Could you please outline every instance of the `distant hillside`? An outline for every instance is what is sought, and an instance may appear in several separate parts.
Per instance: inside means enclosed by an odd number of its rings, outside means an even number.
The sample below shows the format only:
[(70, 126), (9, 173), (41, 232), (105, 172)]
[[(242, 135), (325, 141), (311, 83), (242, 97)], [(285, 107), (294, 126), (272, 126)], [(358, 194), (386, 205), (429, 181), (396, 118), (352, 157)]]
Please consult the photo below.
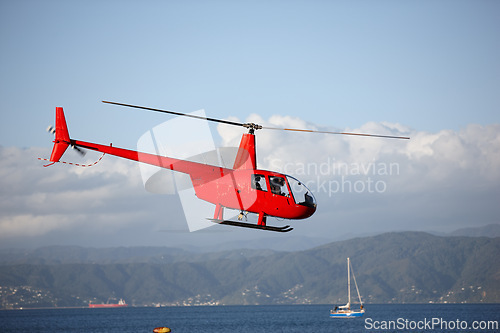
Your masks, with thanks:
[(486, 226), (466, 228), (459, 229), (449, 234), (452, 236), (458, 236), (481, 237), (492, 237), (490, 238), (500, 237), (500, 224), (491, 224)]
[(10, 249), (0, 249), (0, 265), (11, 264), (98, 264), (135, 263), (153, 263), (160, 264), (180, 262), (203, 262), (215, 259), (236, 259), (242, 257), (265, 256), (277, 253), (277, 251), (269, 250), (253, 250), (245, 249), (220, 251), (216, 252), (202, 253), (175, 248), (165, 247), (127, 247), (105, 248), (87, 248), (76, 246), (49, 246), (32, 250)]
[[(129, 262), (104, 264), (86, 263), (21, 263), (0, 265), (0, 279), (2, 308), (15, 307), (54, 306), (86, 306), (90, 300), (102, 302), (115, 298), (123, 298), (132, 305), (258, 304), (337, 303), (346, 302), (346, 258), (350, 256), (363, 299), (368, 303), (452, 302), (500, 302), (500, 265), (496, 264), (500, 253), (500, 238), (472, 237), (440, 237), (418, 232), (402, 232), (355, 239), (332, 243), (306, 251), (288, 252), (228, 251), (203, 255), (196, 260), (187, 260), (180, 251), (177, 260)], [(127, 249), (131, 258), (151, 249)]]

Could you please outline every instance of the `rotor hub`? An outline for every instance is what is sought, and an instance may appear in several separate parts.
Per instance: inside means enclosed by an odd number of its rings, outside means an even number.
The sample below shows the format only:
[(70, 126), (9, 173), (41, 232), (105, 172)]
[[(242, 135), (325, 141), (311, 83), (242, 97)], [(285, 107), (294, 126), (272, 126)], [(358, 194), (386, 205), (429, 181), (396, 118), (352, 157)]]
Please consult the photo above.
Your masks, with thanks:
[(254, 131), (257, 130), (264, 128), (261, 125), (253, 123), (244, 123), (246, 124), (242, 124), (242, 126), (249, 129), (249, 133), (252, 134), (254, 134)]

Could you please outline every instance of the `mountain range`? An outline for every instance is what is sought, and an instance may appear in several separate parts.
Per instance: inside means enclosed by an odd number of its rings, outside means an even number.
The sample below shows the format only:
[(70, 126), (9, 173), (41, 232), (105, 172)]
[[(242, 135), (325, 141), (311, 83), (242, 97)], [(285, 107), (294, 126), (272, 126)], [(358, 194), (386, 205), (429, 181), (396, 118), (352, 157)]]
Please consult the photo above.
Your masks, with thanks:
[(0, 250), (0, 274), (1, 308), (68, 306), (87, 306), (89, 302), (109, 302), (122, 298), (134, 306), (171, 305), (296, 304), (346, 303), (347, 294), (346, 258), (350, 257), (363, 300), (368, 303), (489, 302), (500, 302), (500, 267), (497, 262), (500, 252), (500, 237), (438, 236), (421, 232), (396, 232), (335, 242), (305, 250), (291, 252), (256, 249), (243, 249), (204, 253), (163, 247), (93, 249), (76, 247), (46, 247), (34, 251)]

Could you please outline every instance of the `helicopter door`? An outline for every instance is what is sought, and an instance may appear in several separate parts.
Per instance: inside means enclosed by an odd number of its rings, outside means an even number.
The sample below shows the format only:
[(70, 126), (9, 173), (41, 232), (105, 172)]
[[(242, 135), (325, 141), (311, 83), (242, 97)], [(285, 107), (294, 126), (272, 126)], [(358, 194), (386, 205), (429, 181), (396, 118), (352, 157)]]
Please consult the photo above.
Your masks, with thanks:
[(289, 197), (289, 193), (288, 186), (287, 186), (285, 178), (277, 176), (269, 176), (270, 188), (272, 193), (278, 195)]
[(254, 189), (267, 192), (268, 189), (267, 188), (266, 177), (263, 175), (256, 174), (252, 174), (251, 177), (251, 187)]

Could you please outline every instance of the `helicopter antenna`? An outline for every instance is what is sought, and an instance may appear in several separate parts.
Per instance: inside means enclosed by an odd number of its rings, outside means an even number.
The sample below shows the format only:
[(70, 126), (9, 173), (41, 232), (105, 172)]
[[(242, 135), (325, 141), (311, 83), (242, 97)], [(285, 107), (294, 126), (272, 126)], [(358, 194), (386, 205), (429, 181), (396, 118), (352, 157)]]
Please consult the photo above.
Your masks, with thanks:
[(181, 116), (222, 123), (225, 124), (243, 127), (248, 129), (250, 134), (254, 134), (254, 131), (261, 129), (276, 130), (293, 131), (300, 132), (317, 133), (324, 134), (347, 135), (355, 136), (374, 137), (386, 138), (399, 139), (410, 139), (409, 137), (397, 136), (382, 135), (374, 134), (356, 133), (346, 132), (338, 132), (322, 131), (306, 129), (284, 128), (262, 126), (258, 124), (252, 123), (243, 123), (232, 121), (194, 115), (182, 113), (174, 111), (165, 110), (140, 106), (108, 101), (101, 101), (104, 103), (115, 105), (128, 107), (140, 109), (171, 114)]

